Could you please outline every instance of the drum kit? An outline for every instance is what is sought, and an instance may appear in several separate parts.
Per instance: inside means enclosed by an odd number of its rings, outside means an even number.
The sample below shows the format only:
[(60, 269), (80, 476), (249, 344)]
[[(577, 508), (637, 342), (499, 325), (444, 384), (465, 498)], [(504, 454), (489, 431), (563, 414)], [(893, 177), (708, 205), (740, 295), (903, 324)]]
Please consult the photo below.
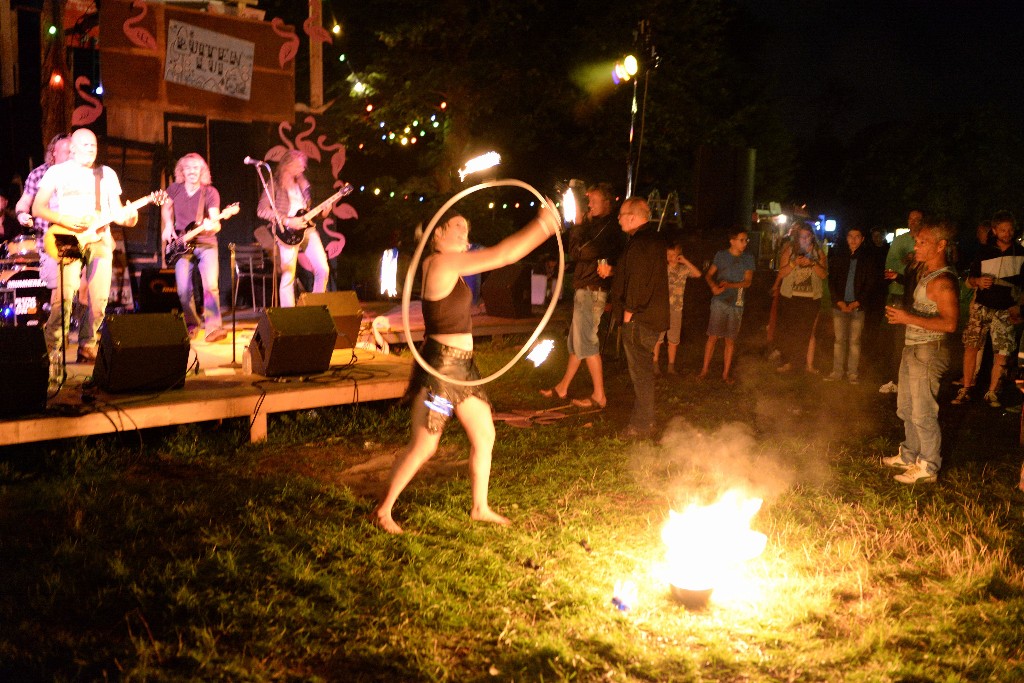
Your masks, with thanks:
[(41, 277), (36, 238), (30, 235), (19, 235), (0, 245), (0, 325), (35, 326), (41, 325), (48, 319), (50, 308), (50, 291)]

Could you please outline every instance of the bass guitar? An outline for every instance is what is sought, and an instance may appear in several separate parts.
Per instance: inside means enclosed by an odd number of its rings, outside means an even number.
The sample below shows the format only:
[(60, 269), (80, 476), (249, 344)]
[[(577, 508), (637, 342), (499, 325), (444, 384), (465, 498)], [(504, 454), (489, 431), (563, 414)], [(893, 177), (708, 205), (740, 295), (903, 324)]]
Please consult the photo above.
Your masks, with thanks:
[[(182, 257), (193, 252), (196, 246), (190, 242), (201, 233), (210, 229), (211, 219), (207, 217), (197, 223), (194, 221), (189, 224), (183, 234), (175, 237), (166, 243), (164, 254), (166, 266), (171, 267)], [(239, 203), (235, 202), (220, 211), (219, 220), (223, 221), (239, 213)]]
[(319, 204), (303, 214), (290, 217), (291, 218), (298, 217), (302, 222), (304, 226), (296, 228), (289, 228), (277, 223), (273, 227), (275, 239), (288, 246), (294, 246), (300, 244), (304, 238), (307, 230), (315, 226), (314, 220), (325, 208), (332, 205), (340, 199), (352, 193), (354, 189), (350, 183), (344, 183), (342, 187), (335, 193)]
[[(112, 211), (97, 214), (91, 214), (80, 219), (76, 225), (70, 226), (51, 224), (44, 235), (44, 250), (51, 258), (58, 259), (60, 255), (56, 240), (57, 235), (73, 235), (78, 241), (79, 247), (84, 248), (93, 243), (100, 241), (108, 229), (109, 224), (118, 218), (118, 214)], [(136, 211), (150, 204), (161, 205), (167, 200), (167, 193), (162, 190), (158, 190), (125, 205), (121, 211), (131, 209)]]

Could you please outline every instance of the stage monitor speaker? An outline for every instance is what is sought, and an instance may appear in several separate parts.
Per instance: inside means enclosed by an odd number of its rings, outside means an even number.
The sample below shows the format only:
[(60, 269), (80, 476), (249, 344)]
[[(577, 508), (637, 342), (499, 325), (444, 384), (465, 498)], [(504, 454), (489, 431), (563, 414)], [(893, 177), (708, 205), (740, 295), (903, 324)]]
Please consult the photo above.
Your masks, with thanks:
[(0, 416), (8, 417), (43, 412), (46, 406), (49, 374), (49, 361), (42, 326), (25, 327), (0, 327), (0, 378)]
[(139, 298), (139, 311), (145, 313), (166, 313), (182, 309), (176, 291), (175, 273), (173, 269), (161, 269), (151, 268), (142, 270), (140, 275)]
[(521, 264), (513, 264), (490, 272), (484, 280), (481, 291), (488, 316), (511, 318), (529, 317), (531, 313), (531, 269)]
[(111, 393), (134, 392), (156, 392), (183, 387), (188, 369), (190, 342), (183, 316), (179, 313), (136, 313), (106, 316), (101, 334), (93, 376), (96, 387)]
[(353, 290), (321, 293), (302, 293), (298, 300), (298, 306), (326, 306), (333, 320), (337, 333), (334, 349), (350, 349), (354, 347), (358, 338), (363, 315), (357, 295)]
[(322, 373), (329, 369), (337, 334), (334, 322), (326, 306), (303, 306), (292, 308), (269, 308), (262, 311), (249, 347), (252, 373), (269, 377), (285, 375), (305, 375)]

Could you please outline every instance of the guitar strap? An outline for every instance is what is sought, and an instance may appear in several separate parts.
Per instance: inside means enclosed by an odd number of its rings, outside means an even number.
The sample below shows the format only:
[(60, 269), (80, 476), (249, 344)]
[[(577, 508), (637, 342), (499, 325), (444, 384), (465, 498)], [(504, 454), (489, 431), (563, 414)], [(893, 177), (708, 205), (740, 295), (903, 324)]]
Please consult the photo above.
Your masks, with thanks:
[(102, 214), (101, 199), (101, 182), (103, 173), (101, 165), (92, 167), (95, 181), (95, 209), (98, 214)]
[(195, 221), (197, 227), (204, 217), (205, 209), (205, 196), (207, 187), (205, 184), (201, 186)]

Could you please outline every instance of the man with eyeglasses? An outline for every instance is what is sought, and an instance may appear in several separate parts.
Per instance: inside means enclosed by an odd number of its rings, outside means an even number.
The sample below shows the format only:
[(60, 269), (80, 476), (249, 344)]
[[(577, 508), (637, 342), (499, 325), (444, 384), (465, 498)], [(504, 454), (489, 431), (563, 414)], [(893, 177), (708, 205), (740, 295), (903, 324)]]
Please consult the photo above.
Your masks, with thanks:
[(623, 201), (618, 218), (622, 231), (629, 236), (627, 244), (619, 260), (610, 295), (614, 319), (622, 323), (622, 341), (635, 394), (635, 401), (626, 436), (649, 439), (655, 435), (655, 381), (652, 360), (654, 346), (662, 332), (668, 329), (670, 320), (667, 270), (664, 265), (666, 249), (665, 241), (650, 221), (651, 213), (647, 201), (637, 196)]

